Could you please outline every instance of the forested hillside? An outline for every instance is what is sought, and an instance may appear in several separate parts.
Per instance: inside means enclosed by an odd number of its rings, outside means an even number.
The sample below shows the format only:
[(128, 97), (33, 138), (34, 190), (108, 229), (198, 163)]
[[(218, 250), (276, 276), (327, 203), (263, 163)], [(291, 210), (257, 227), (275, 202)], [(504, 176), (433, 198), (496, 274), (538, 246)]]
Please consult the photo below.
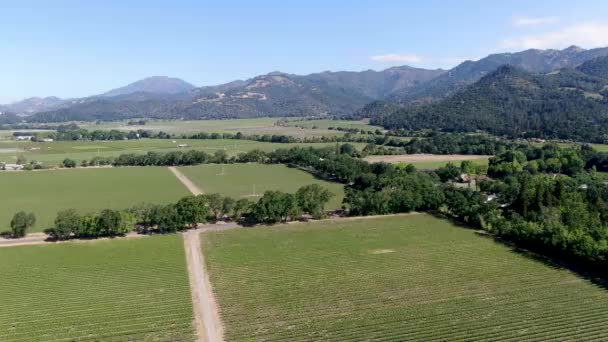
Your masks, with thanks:
[(582, 65), (576, 69), (563, 69), (544, 75), (533, 74), (520, 68), (506, 65), (491, 73), (472, 85), (444, 100), (434, 104), (400, 109), (394, 112), (379, 113), (372, 118), (372, 123), (382, 125), (388, 128), (402, 128), (408, 130), (414, 130), (430, 128), (447, 131), (471, 132), (481, 130), (500, 135), (569, 139), (587, 141), (603, 142), (607, 140), (608, 122), (608, 79), (596, 76), (605, 75), (608, 57), (602, 57)]
[(204, 87), (181, 92), (167, 91), (176, 88), (169, 84), (163, 84), (164, 94), (151, 91), (158, 88), (153, 81), (139, 82), (104, 95), (73, 101), (71, 105), (56, 110), (40, 113), (31, 117), (30, 121), (39, 122), (110, 120), (138, 117), (199, 119), (218, 118), (241, 118), (271, 116), (293, 116), (344, 115), (352, 113), (367, 103), (413, 87), (442, 74), (444, 70), (427, 70), (404, 66), (391, 68), (379, 72), (370, 70), (359, 72), (325, 72), (303, 76), (276, 72), (258, 76), (245, 81), (236, 81), (217, 86)]

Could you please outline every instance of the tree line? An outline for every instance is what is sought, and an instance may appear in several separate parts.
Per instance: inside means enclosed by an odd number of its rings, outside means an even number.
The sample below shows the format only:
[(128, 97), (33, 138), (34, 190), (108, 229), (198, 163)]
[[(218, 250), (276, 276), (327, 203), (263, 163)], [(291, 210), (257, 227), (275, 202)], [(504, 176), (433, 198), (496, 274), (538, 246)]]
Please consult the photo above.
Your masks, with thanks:
[[(236, 199), (215, 194), (206, 194), (181, 198), (176, 203), (164, 204), (142, 204), (122, 210), (105, 209), (97, 213), (80, 214), (74, 209), (59, 211), (55, 219), (53, 227), (44, 231), (55, 240), (66, 240), (72, 238), (91, 239), (103, 237), (123, 236), (132, 231), (140, 233), (171, 233), (197, 227), (196, 225), (223, 220), (231, 220), (248, 225), (263, 223), (269, 224), (300, 219), (304, 216), (319, 219), (326, 216), (325, 205), (334, 196), (330, 191), (317, 184), (300, 187), (294, 194), (277, 191), (267, 191), (255, 202), (246, 198)], [(27, 214), (17, 213), (13, 222), (18, 218), (29, 224), (18, 237), (24, 236), (27, 229), (33, 225)]]

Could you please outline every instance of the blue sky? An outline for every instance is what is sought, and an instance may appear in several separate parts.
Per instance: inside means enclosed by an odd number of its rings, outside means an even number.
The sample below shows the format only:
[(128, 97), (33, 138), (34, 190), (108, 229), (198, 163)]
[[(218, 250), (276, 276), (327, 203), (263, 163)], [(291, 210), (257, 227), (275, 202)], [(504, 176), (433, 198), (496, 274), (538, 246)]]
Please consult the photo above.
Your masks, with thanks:
[(278, 70), (291, 73), (303, 74), (321, 71), (382, 69), (395, 65), (408, 65), (432, 68), (453, 66), (466, 59), (477, 59), (493, 52), (517, 51), (529, 48), (563, 48), (573, 44), (589, 48), (608, 45), (608, 1), (475, 1), (471, 0), (449, 1), (329, 0), (283, 1), (204, 1), (105, 0), (63, 1), (0, 0), (0, 104), (32, 96), (80, 97), (96, 94), (148, 76), (161, 75), (179, 77), (198, 86), (216, 84)]

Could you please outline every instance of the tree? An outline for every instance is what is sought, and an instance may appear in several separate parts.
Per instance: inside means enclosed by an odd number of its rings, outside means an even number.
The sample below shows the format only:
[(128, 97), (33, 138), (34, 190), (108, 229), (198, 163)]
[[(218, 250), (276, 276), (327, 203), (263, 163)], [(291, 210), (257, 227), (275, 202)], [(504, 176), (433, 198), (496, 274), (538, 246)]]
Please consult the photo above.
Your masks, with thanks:
[(23, 165), (27, 163), (27, 159), (22, 155), (18, 155), (17, 158), (16, 163), (20, 165)]
[(79, 226), (81, 222), (81, 218), (74, 209), (67, 209), (59, 212), (56, 217), (54, 223), (54, 228), (50, 231), (55, 238), (59, 240), (64, 240), (68, 239), (73, 232), (77, 231)]
[(18, 238), (24, 237), (29, 229), (35, 224), (36, 219), (34, 213), (27, 213), (23, 211), (18, 211), (13, 217), (10, 223), (12, 235), (13, 237)]
[(234, 208), (236, 203), (234, 199), (230, 197), (224, 197), (222, 203), (222, 216), (225, 215), (231, 216), (230, 215)]
[(66, 168), (75, 168), (76, 166), (76, 162), (74, 160), (67, 158), (62, 161), (62, 166)]
[(451, 162), (449, 162), (446, 166), (439, 168), (436, 172), (442, 182), (447, 182), (445, 181), (453, 180), (461, 174), (461, 169)]
[(286, 221), (288, 217), (295, 218), (298, 214), (299, 210), (295, 196), (296, 195), (281, 192), (279, 191), (266, 191), (264, 194), (254, 206), (251, 213), (254, 220), (258, 222), (264, 222), (275, 223), (281, 221)]
[(215, 152), (212, 159), (212, 162), (221, 164), (222, 163), (227, 163), (228, 159), (228, 155), (226, 151), (220, 149)]
[(174, 203), (163, 207), (161, 209), (158, 213), (158, 219), (157, 217), (158, 225), (158, 230), (161, 232), (174, 232), (183, 229), (186, 222), (181, 218)]
[(124, 234), (124, 226), (122, 220), (121, 212), (116, 210), (104, 209), (99, 213), (97, 220), (97, 226), (100, 236), (111, 236)]
[(220, 219), (223, 213), (222, 211), (223, 205), (223, 201), (221, 195), (217, 193), (212, 194), (204, 195), (206, 199), (210, 210), (214, 220), (216, 220)]
[(235, 221), (237, 221), (241, 219), (250, 209), (252, 205), (252, 202), (247, 199), (243, 198), (238, 200), (237, 200), (233, 208), (232, 213), (231, 219)]
[(312, 215), (313, 218), (318, 219), (324, 217), (324, 209), (326, 204), (334, 195), (328, 190), (317, 184), (312, 184), (299, 188), (296, 193), (297, 205), (303, 212)]
[(176, 209), (178, 213), (186, 224), (190, 225), (192, 227), (196, 227), (198, 223), (205, 223), (210, 214), (209, 207), (207, 206), (207, 202), (205, 196), (190, 196), (182, 198), (178, 201), (176, 205)]

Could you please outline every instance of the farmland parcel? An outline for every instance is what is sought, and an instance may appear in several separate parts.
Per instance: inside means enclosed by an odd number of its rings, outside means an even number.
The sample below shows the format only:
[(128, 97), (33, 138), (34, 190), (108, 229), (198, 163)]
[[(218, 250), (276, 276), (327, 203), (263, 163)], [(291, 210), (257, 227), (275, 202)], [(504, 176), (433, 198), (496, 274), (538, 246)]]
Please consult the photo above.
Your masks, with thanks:
[(179, 235), (172, 235), (126, 240), (112, 240), (52, 245), (5, 248), (0, 249), (0, 304), (0, 341), (110, 340), (115, 341), (193, 341), (192, 308), (182, 240)]
[(306, 172), (294, 168), (290, 168), (285, 165), (245, 164), (231, 164), (227, 165), (209, 164), (210, 165), (191, 166), (179, 168), (184, 174), (206, 193), (217, 193), (237, 199), (246, 198), (254, 200), (266, 190), (278, 190), (286, 192), (295, 193), (300, 187), (311, 184), (319, 184), (335, 194), (328, 204), (327, 209), (340, 209), (344, 195), (343, 185), (318, 179)]
[(58, 211), (73, 208), (81, 212), (96, 211), (103, 209), (124, 209), (143, 202), (152, 203), (169, 203), (189, 194), (182, 184), (175, 178), (167, 168), (161, 167), (131, 167), (127, 168), (95, 169), (77, 169), (50, 171), (8, 172), (0, 173), (0, 187), (3, 199), (0, 209), (0, 231), (8, 230), (10, 221), (14, 213), (20, 210), (35, 213), (37, 221), (34, 231), (41, 231), (52, 226), (55, 217)]
[(252, 340), (404, 341), (465, 340), (469, 341), (498, 340), (520, 341), (561, 340), (599, 340), (608, 336), (608, 292), (569, 272), (529, 258), (472, 231), (456, 227), (446, 221), (422, 214), (408, 216), (300, 224), (255, 229), (202, 233), (203, 249), (213, 285), (217, 294), (227, 339), (231, 341)]

